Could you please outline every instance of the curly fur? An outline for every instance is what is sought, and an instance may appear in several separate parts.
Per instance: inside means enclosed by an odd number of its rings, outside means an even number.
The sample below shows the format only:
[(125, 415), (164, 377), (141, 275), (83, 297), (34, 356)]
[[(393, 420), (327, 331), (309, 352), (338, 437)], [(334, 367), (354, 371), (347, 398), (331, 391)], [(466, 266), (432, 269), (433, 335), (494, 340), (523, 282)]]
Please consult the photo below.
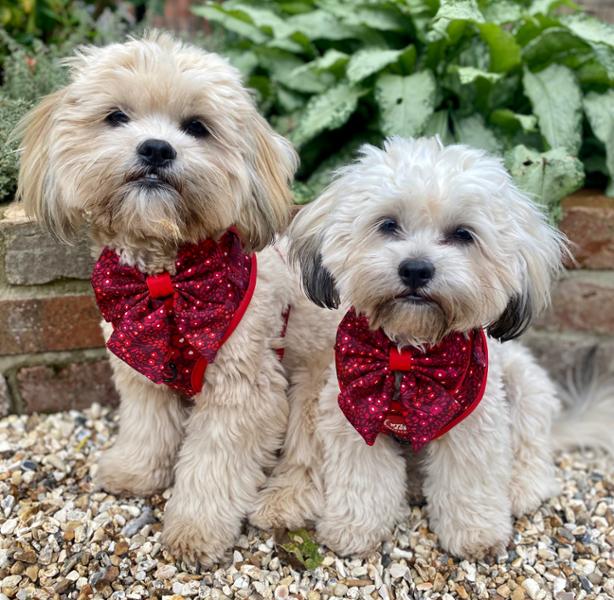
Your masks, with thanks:
[[(237, 71), (219, 56), (176, 41), (168, 35), (152, 33), (144, 38), (100, 48), (84, 48), (68, 61), (71, 74), (69, 85), (44, 99), (21, 123), (22, 157), (18, 192), (29, 214), (43, 223), (59, 238), (70, 241), (84, 227), (98, 251), (103, 244), (115, 248), (124, 263), (136, 266), (148, 274), (172, 269), (179, 244), (217, 237), (234, 224), (248, 249), (262, 250), (285, 228), (292, 211), (290, 184), (298, 160), (290, 144), (276, 134), (259, 114)], [(220, 559), (239, 533), (243, 519), (256, 503), (258, 492), (282, 442), (287, 422), (287, 377), (276, 355), (284, 308), (294, 300), (299, 289), (279, 251), (265, 249), (259, 254), (256, 290), (246, 315), (207, 370), (204, 388), (194, 399), (195, 407), (188, 412), (176, 392), (153, 383), (111, 355), (115, 383), (121, 395), (119, 436), (114, 445), (100, 457), (96, 484), (114, 493), (151, 494), (175, 483), (166, 511), (163, 538), (173, 552), (186, 559), (203, 563)], [(177, 153), (172, 163), (157, 169), (158, 182), (142, 183), (149, 171), (138, 155), (139, 144), (151, 139), (166, 141)], [(201, 137), (191, 135), (184, 123), (196, 120), (209, 132)], [(119, 110), (127, 117), (119, 123), (109, 122), (109, 115)], [(107, 338), (112, 330), (107, 323), (102, 327)]]
[[(340, 169), (332, 184), (296, 217), (289, 231), (292, 258), (300, 264), (307, 293), (317, 305), (342, 308), (332, 313), (338, 320), (349, 305), (368, 316), (373, 327), (380, 327), (400, 345), (431, 345), (450, 332), (483, 327), (489, 331), (489, 371), (484, 399), (470, 416), (408, 461), (402, 447), (391, 437), (380, 435), (373, 447), (368, 447), (340, 411), (337, 402), (339, 391), (334, 367), (329, 364), (328, 380), (316, 401), (305, 395), (290, 410), (306, 411), (305, 403), (316, 402), (317, 424), (314, 430), (291, 426), (285, 450), (255, 520), (261, 525), (290, 523), (294, 528), (313, 518), (320, 539), (340, 554), (365, 554), (373, 550), (407, 512), (407, 461), (419, 469), (431, 525), (445, 550), (460, 556), (478, 556), (505, 547), (512, 532), (512, 516), (530, 512), (557, 490), (551, 453), (554, 442), (576, 443), (591, 439), (583, 428), (580, 438), (567, 425), (553, 438), (552, 425), (560, 410), (553, 383), (527, 350), (517, 342), (500, 343), (518, 336), (549, 303), (551, 283), (561, 268), (561, 256), (567, 252), (564, 237), (550, 225), (538, 207), (516, 188), (500, 160), (463, 145), (443, 146), (438, 139), (390, 139), (381, 148), (365, 145), (354, 163)], [(419, 292), (410, 296), (399, 272), (401, 262), (408, 259), (428, 260), (435, 274)], [(321, 501), (315, 511), (301, 499), (315, 495)], [(294, 473), (284, 489), (279, 484), (280, 474)], [(597, 412), (608, 419), (604, 401)]]

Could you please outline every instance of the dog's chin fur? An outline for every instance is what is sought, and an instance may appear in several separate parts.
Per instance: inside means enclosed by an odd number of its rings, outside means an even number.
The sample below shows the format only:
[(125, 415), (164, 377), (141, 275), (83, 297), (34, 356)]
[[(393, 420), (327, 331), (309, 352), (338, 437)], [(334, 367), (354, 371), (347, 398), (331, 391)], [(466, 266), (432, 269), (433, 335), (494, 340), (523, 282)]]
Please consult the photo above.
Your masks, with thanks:
[[(429, 443), (419, 457), (407, 457), (392, 437), (380, 433), (374, 446), (367, 446), (338, 408), (339, 388), (332, 359), (328, 381), (316, 402), (311, 391), (296, 389), (285, 453), (272, 478), (255, 522), (300, 527), (308, 519), (316, 520), (319, 539), (340, 554), (369, 554), (407, 513), (408, 472), (421, 481), (432, 528), (447, 552), (471, 558), (504, 548), (510, 538), (512, 517), (535, 509), (557, 489), (551, 455), (553, 436), (550, 429), (559, 405), (552, 382), (525, 348), (513, 341), (502, 345), (496, 340), (516, 338), (548, 303), (551, 282), (561, 267), (561, 255), (566, 251), (563, 237), (549, 225), (540, 210), (515, 187), (500, 161), (466, 145), (443, 147), (437, 139), (406, 140), (393, 137), (382, 149), (364, 146), (357, 161), (341, 169), (323, 194), (299, 213), (290, 228), (291, 254), (301, 267), (306, 294), (320, 306), (340, 307), (338, 319), (351, 305), (400, 345), (426, 346), (438, 342), (446, 333), (484, 327), (493, 335), (487, 339), (489, 363), (484, 396), (475, 410), (447, 433)], [(434, 268), (420, 286), (409, 289), (400, 274), (400, 264), (408, 259), (428, 260)], [(316, 427), (303, 425), (302, 415), (317, 413)], [(604, 438), (593, 413), (591, 430), (598, 441)], [(322, 348), (313, 348), (311, 355), (324, 356)], [(574, 440), (587, 440), (585, 431)], [(609, 414), (600, 403), (602, 417)]]
[[(38, 219), (57, 237), (69, 241), (84, 228), (98, 246), (106, 245), (116, 249), (122, 263), (133, 265), (146, 273), (173, 271), (179, 245), (218, 236), (234, 225), (247, 250), (259, 250), (256, 289), (239, 324), (208, 367), (203, 391), (195, 396), (193, 410), (187, 412), (179, 395), (164, 385), (156, 385), (110, 354), (116, 386), (120, 394), (120, 427), (116, 443), (99, 459), (96, 484), (114, 493), (147, 495), (175, 485), (166, 509), (163, 539), (178, 558), (204, 563), (219, 560), (236, 538), (281, 445), (287, 418), (286, 377), (274, 348), (281, 346), (282, 314), (299, 290), (279, 252), (265, 248), (286, 225), (292, 212), (290, 184), (298, 160), (289, 143), (275, 133), (257, 111), (236, 70), (218, 56), (154, 33), (141, 39), (99, 48), (84, 48), (71, 60), (69, 85), (47, 97), (21, 122), (22, 156), (18, 192), (29, 215)], [(155, 176), (137, 149), (146, 140), (165, 141), (176, 154), (171, 163), (156, 165)], [(196, 120), (206, 127), (207, 134), (185, 125)], [(109, 121), (109, 115), (121, 109), (126, 119)], [(106, 322), (102, 328), (107, 339), (113, 328)]]
[[(67, 61), (71, 75), (69, 85), (44, 99), (17, 128), (22, 140), (22, 158), (18, 192), (28, 213), (46, 225), (57, 236), (68, 241), (84, 226), (97, 243), (120, 248), (127, 253), (149, 253), (153, 247), (171, 253), (178, 244), (216, 236), (235, 224), (248, 248), (259, 250), (287, 225), (291, 202), (289, 186), (298, 161), (290, 145), (270, 128), (257, 112), (252, 98), (243, 86), (238, 72), (219, 56), (175, 41), (169, 35), (153, 33), (143, 39), (101, 48), (87, 47)], [(147, 139), (164, 140), (177, 152), (170, 165), (158, 168), (158, 182), (142, 179), (151, 169), (140, 161), (136, 148)], [(204, 136), (194, 136), (184, 125), (195, 118), (207, 128)], [(128, 122), (110, 123), (107, 117), (115, 110), (124, 111)]]

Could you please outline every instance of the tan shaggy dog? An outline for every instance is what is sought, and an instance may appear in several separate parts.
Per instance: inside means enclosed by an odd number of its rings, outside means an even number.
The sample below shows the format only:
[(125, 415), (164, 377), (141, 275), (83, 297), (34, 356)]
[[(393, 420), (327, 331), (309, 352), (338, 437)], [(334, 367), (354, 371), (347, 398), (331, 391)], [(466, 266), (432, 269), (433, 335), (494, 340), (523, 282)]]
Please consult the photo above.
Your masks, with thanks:
[[(96, 255), (104, 245), (116, 251), (122, 265), (137, 267), (143, 274), (174, 273), (177, 250), (183, 244), (218, 238), (234, 225), (246, 251), (258, 250), (258, 275), (252, 299), (242, 320), (206, 370), (204, 387), (188, 411), (180, 394), (164, 385), (157, 385), (110, 353), (115, 383), (121, 396), (119, 436), (114, 445), (101, 456), (97, 471), (97, 484), (110, 492), (147, 495), (175, 484), (165, 515), (163, 538), (172, 551), (186, 559), (203, 563), (221, 558), (239, 533), (244, 518), (257, 503), (257, 493), (283, 439), (287, 419), (286, 376), (277, 354), (286, 306), (302, 302), (279, 249), (265, 249), (287, 225), (292, 207), (289, 185), (298, 162), (294, 150), (259, 116), (252, 99), (241, 83), (239, 72), (218, 56), (176, 41), (164, 34), (150, 34), (146, 38), (100, 48), (86, 47), (69, 60), (70, 84), (44, 99), (21, 123), (22, 153), (19, 193), (28, 213), (42, 222), (58, 237), (69, 241), (83, 227), (90, 235)], [(110, 323), (102, 324), (106, 339), (113, 333)], [(285, 363), (301, 362), (288, 351)], [(296, 338), (291, 321), (286, 340)]]

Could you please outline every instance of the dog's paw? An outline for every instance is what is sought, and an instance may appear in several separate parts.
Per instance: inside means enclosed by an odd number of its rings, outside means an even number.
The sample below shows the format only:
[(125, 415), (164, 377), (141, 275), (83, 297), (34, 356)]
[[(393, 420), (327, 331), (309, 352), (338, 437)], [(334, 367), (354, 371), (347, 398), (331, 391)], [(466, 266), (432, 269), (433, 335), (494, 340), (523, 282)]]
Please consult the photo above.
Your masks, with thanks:
[(171, 466), (150, 464), (151, 463), (139, 464), (128, 460), (120, 447), (114, 446), (102, 454), (98, 462), (94, 483), (95, 488), (102, 489), (116, 495), (124, 494), (138, 496), (149, 496), (164, 490), (172, 484), (173, 474)]
[(162, 541), (173, 556), (178, 561), (183, 561), (193, 572), (202, 569), (210, 569), (217, 563), (225, 559), (228, 551), (235, 539), (223, 539), (204, 530), (196, 522), (179, 522), (166, 520), (162, 535)]
[(271, 482), (261, 493), (256, 506), (249, 516), (250, 523), (256, 527), (263, 529), (285, 528), (291, 530), (298, 529), (304, 526), (306, 522), (315, 520), (318, 506), (322, 505), (321, 491), (305, 470), (296, 468), (275, 479), (282, 483)]
[(376, 550), (382, 542), (390, 536), (391, 531), (384, 528), (370, 529), (356, 525), (352, 523), (344, 523), (337, 519), (322, 519), (317, 523), (316, 532), (316, 536), (319, 542), (325, 545), (334, 552), (341, 556), (347, 556), (366, 557)]
[(553, 476), (545, 473), (541, 480), (528, 481), (513, 479), (510, 485), (510, 497), (512, 512), (515, 517), (519, 517), (533, 512), (539, 508), (544, 501), (560, 493), (560, 486)]
[(288, 488), (277, 488), (265, 491), (263, 496), (258, 502), (253, 512), (249, 513), (249, 520), (250, 524), (260, 529), (267, 530), (279, 528), (284, 528), (290, 530), (299, 529), (305, 525), (306, 519), (298, 498), (292, 494), (292, 490)]
[(471, 526), (457, 522), (440, 523), (434, 530), (438, 536), (441, 547), (447, 552), (460, 558), (469, 559), (481, 559), (489, 555), (496, 555), (504, 551), (512, 536), (511, 514), (507, 521), (494, 524), (485, 523), (481, 526)]

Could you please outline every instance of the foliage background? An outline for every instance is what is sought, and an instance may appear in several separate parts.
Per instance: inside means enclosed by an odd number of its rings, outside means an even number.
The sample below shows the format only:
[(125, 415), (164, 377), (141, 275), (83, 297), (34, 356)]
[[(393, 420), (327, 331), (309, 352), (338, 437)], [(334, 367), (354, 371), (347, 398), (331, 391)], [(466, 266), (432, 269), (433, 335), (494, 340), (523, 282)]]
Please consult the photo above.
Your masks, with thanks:
[(302, 155), (300, 200), (310, 200), (330, 177), (330, 169), (350, 159), (357, 146), (366, 141), (378, 143), (387, 135), (439, 135), (444, 142), (464, 142), (501, 155), (518, 183), (546, 205), (555, 219), (559, 214), (559, 200), (585, 183), (614, 191), (611, 178), (614, 173), (614, 28), (579, 11), (572, 2), (553, 0), (271, 0), (267, 1), (229, 0), (223, 3), (211, 2), (192, 10), (227, 31), (225, 52), (243, 72), (250, 86), (257, 91), (262, 108), (280, 132), (290, 137)]
[[(310, 201), (330, 179), (331, 170), (350, 159), (361, 142), (380, 143), (386, 135), (439, 135), (444, 142), (462, 141), (501, 155), (518, 183), (548, 207), (553, 218), (558, 218), (560, 198), (585, 184), (614, 192), (614, 41), (613, 27), (582, 13), (567, 0), (228, 0), (193, 4), (192, 11), (214, 25), (214, 34), (193, 41), (226, 54), (242, 71), (249, 86), (254, 89), (261, 108), (277, 129), (295, 143), (303, 160), (296, 188), (298, 202)], [(59, 60), (81, 43), (101, 44), (126, 38), (126, 34), (146, 27), (162, 1), (110, 2), (106, 0), (5, 0), (0, 13), (0, 201), (14, 194), (17, 163), (16, 148), (7, 137), (21, 116), (39, 97), (61, 85), (66, 77)]]

